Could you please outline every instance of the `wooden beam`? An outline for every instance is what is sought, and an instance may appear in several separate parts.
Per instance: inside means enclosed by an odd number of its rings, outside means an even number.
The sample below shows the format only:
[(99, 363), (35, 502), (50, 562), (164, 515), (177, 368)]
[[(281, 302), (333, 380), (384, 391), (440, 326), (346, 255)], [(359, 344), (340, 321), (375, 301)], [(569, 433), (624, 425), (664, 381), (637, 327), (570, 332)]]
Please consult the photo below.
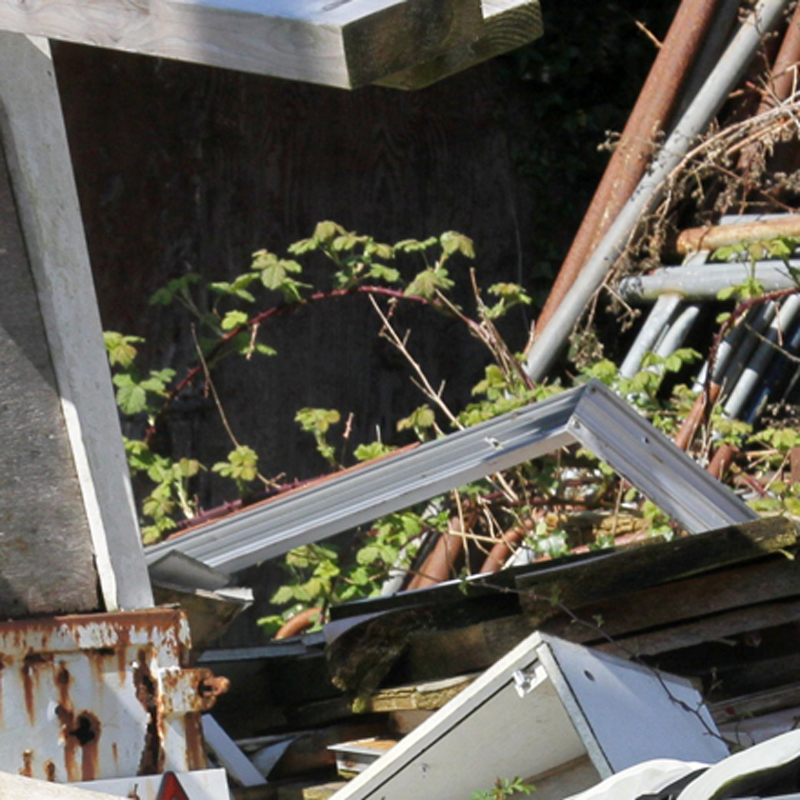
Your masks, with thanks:
[(85, 0), (78, 2), (43, 0), (34, 3), (0, 0), (0, 29), (109, 48), (344, 88), (367, 85), (479, 38), (483, 24), (480, 0), (254, 0), (150, 0), (146, 4), (125, 0)]
[[(95, 295), (48, 41), (0, 31), (0, 131), (10, 173), (13, 202), (5, 198), (5, 245), (16, 248), (4, 254), (18, 263), (4, 265), (3, 270), (29, 271), (27, 282), (3, 286), (3, 297), (10, 314), (2, 316), (4, 323), (26, 307), (30, 334), (18, 331), (11, 335), (21, 357), (30, 359), (29, 374), (38, 378), (6, 375), (0, 389), (0, 409), (11, 409), (23, 392), (35, 393), (50, 409), (33, 402), (4, 423), (5, 434), (24, 443), (23, 427), (27, 421), (40, 442), (29, 441), (26, 454), (4, 445), (0, 450), (0, 473), (11, 491), (0, 499), (0, 556), (4, 561), (4, 585), (11, 573), (7, 568), (12, 555), (28, 577), (17, 575), (24, 593), (47, 592), (50, 600), (25, 610), (25, 599), (13, 614), (1, 605), (3, 617), (96, 609), (98, 582), (106, 611), (152, 607), (152, 595), (141, 543)], [(57, 442), (67, 455), (50, 461)], [(89, 585), (81, 602), (75, 595), (79, 587)], [(22, 231), (23, 251), (12, 240)]]
[(542, 35), (543, 28), (539, 0), (482, 0), (483, 26), (480, 37), (477, 41), (465, 43), (427, 62), (412, 67), (378, 82), (382, 86), (406, 90), (420, 89), (444, 78), (490, 59), (518, 48), (533, 41)]

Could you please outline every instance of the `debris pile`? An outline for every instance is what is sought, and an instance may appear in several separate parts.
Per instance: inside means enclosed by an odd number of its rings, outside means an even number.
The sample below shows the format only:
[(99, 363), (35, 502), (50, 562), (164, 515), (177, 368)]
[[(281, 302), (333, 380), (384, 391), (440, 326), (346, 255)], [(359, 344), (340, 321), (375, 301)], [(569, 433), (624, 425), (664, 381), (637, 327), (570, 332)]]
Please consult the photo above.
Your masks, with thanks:
[[(407, 578), (387, 587), (386, 596), (330, 606), (323, 629), (307, 633), (297, 624), (289, 637), (243, 650), (208, 650), (200, 662), (231, 678), (231, 691), (218, 703), (213, 748), (219, 758), (244, 753), (258, 775), (237, 774), (242, 798), (463, 796), (465, 788), (486, 789), (495, 781), (533, 778), (546, 797), (567, 797), (647, 758), (672, 758), (723, 763), (729, 747), (747, 747), (794, 728), (800, 709), (800, 597), (796, 484), (800, 484), (800, 434), (795, 430), (800, 356), (800, 219), (795, 168), (800, 160), (796, 74), (800, 53), (800, 10), (769, 0), (742, 8), (709, 0), (684, 0), (532, 337), (523, 368), (531, 384), (547, 383), (569, 341), (578, 342), (611, 297), (625, 335), (599, 345), (610, 351), (625, 346), (614, 392), (597, 379), (443, 438), (211, 521), (147, 549), (148, 562), (162, 584), (192, 585), (184, 558), (225, 574), (355, 528), (481, 478), (513, 494), (501, 473), (580, 444), (566, 468), (582, 491), (558, 509), (539, 509), (494, 536), (469, 536), (464, 509), (420, 551)], [(575, 700), (576, 680), (594, 680), (597, 659), (654, 685), (637, 696), (650, 723), (659, 703), (691, 710), (704, 727), (696, 743), (677, 721), (664, 737), (693, 745), (681, 753), (624, 717), (633, 732), (599, 744), (592, 737), (620, 711), (613, 681), (584, 702)], [(691, 368), (690, 391), (658, 411), (670, 420), (658, 431), (633, 408), (646, 406), (648, 377), (687, 370), (689, 347), (705, 353), (703, 366)], [(581, 530), (588, 473), (596, 483), (611, 470), (617, 498)], [(530, 692), (543, 704), (544, 734), (528, 724), (511, 734), (513, 717)], [(528, 544), (534, 528), (542, 541), (558, 530), (569, 540), (568, 555)], [(485, 707), (479, 726), (466, 738), (490, 749), (467, 756), (461, 739), (477, 706)], [(630, 755), (636, 737), (654, 747), (625, 765), (607, 757), (616, 746)], [(669, 521), (658, 530), (641, 522), (644, 497)], [(457, 557), (474, 562), (468, 577), (453, 577)], [(690, 686), (697, 699), (675, 703), (677, 686)], [(530, 760), (504, 757), (521, 743)], [(572, 657), (584, 671), (562, 678)], [(547, 763), (535, 762), (533, 751), (553, 756)], [(601, 716), (586, 721), (590, 703)], [(589, 450), (603, 463), (584, 461)], [(560, 661), (550, 651), (573, 653)]]

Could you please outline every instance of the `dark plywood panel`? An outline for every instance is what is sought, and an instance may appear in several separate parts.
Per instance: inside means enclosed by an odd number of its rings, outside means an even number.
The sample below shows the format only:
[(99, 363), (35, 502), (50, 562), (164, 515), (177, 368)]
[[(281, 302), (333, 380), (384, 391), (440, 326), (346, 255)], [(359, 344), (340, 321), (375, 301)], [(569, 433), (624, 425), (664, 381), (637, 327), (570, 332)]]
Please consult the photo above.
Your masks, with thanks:
[(0, 564), (0, 615), (5, 617), (96, 610), (99, 604), (90, 534), (67, 437), (45, 335), (4, 161), (0, 163), (0, 326)]

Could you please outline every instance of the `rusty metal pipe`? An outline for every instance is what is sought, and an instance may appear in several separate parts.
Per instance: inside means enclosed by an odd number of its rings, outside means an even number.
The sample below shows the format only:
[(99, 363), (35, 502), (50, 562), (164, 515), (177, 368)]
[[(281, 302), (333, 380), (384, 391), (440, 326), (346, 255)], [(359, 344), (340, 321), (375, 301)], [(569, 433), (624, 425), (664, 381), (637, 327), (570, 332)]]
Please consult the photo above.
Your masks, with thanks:
[[(797, 91), (798, 73), (798, 64), (800, 60), (800, 4), (795, 9), (784, 36), (771, 70), (769, 92), (763, 95), (756, 114), (761, 114), (790, 97), (793, 92)], [(742, 151), (739, 161), (739, 170), (747, 173), (763, 145), (761, 142), (754, 142)]]
[(676, 254), (684, 255), (701, 250), (715, 250), (721, 247), (741, 242), (749, 242), (773, 239), (784, 236), (800, 236), (800, 215), (784, 215), (778, 218), (746, 223), (692, 228), (684, 230), (678, 235), (675, 245)]
[[(464, 552), (464, 537), (455, 533), (441, 532), (432, 550), (408, 585), (407, 591), (433, 586), (455, 576), (457, 565)], [(451, 529), (459, 530), (460, 524), (457, 519), (451, 522)]]
[(537, 334), (546, 326), (555, 310), (572, 285), (577, 275), (622, 206), (632, 193), (645, 171), (658, 133), (665, 129), (693, 60), (709, 29), (719, 0), (683, 0), (676, 14), (594, 196), (537, 321)]
[(637, 223), (657, 202), (667, 178), (679, 164), (691, 144), (708, 125), (738, 82), (761, 44), (762, 37), (778, 23), (789, 0), (762, 0), (748, 17), (654, 160), (651, 167), (646, 173), (576, 277), (572, 285), (546, 328), (535, 340), (526, 357), (526, 372), (533, 381), (541, 380), (560, 352), (570, 333), (623, 250)]

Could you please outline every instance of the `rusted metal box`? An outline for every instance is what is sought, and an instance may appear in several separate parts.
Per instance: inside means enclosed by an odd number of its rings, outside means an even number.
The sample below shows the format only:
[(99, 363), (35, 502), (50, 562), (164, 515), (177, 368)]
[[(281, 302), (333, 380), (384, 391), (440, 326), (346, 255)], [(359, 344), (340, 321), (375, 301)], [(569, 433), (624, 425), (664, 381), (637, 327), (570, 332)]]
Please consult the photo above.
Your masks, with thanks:
[(226, 682), (205, 669), (189, 669), (190, 635), (187, 619), (181, 610), (149, 609), (143, 611), (57, 617), (0, 623), (0, 770), (57, 782), (72, 782), (203, 769), (207, 767), (199, 714), (211, 706)]

